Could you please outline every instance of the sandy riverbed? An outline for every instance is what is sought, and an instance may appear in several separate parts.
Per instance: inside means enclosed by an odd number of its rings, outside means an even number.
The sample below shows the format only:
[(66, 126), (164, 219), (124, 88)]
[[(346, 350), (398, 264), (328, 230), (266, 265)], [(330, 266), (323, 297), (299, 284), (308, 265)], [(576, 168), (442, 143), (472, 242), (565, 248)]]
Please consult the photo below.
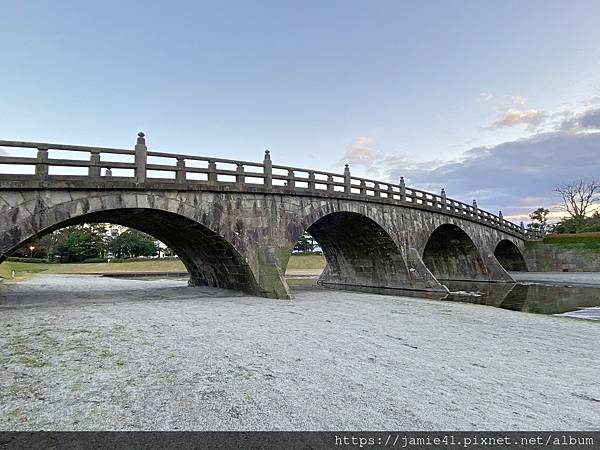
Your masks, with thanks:
[(568, 318), (528, 314), (477, 305), (323, 290), (300, 290), (293, 301), (255, 298), (220, 290), (187, 287), (179, 280), (120, 280), (81, 276), (44, 276), (21, 283), (0, 286), (0, 429), (191, 429), (196, 430), (315, 429), (597, 429), (600, 423), (600, 324)]

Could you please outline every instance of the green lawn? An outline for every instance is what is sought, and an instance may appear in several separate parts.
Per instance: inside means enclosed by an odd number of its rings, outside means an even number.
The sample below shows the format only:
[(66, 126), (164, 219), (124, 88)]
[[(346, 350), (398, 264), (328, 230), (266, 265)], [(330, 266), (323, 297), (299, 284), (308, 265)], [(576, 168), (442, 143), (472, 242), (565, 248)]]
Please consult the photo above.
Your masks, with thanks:
[(563, 234), (550, 235), (543, 238), (542, 243), (552, 245), (569, 248), (595, 249), (600, 250), (600, 232), (588, 232), (590, 233)]
[(292, 255), (288, 263), (287, 269), (290, 270), (313, 269), (323, 269), (325, 266), (325, 257), (322, 255)]
[[(79, 263), (65, 264), (31, 263), (6, 261), (0, 264), (0, 277), (12, 279), (12, 270), (15, 270), (15, 280), (26, 278), (32, 274), (42, 272), (53, 274), (77, 274), (96, 273), (119, 272), (186, 272), (185, 265), (179, 260), (152, 260), (104, 263)], [(288, 269), (296, 270), (307, 269), (323, 269), (325, 265), (325, 260), (323, 256), (319, 255), (292, 255), (288, 264)]]

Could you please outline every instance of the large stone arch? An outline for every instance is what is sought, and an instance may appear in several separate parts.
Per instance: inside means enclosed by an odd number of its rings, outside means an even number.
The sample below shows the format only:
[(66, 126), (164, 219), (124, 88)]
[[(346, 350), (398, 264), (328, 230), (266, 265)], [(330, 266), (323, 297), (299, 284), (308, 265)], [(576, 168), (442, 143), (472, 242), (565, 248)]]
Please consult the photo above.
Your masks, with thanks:
[(511, 241), (507, 239), (503, 239), (495, 246), (494, 255), (503, 268), (508, 271), (527, 271), (526, 263), (522, 253), (518, 247)]
[(138, 193), (120, 196), (112, 195), (80, 198), (55, 204), (48, 197), (45, 202), (40, 199), (33, 206), (14, 209), (12, 227), (2, 235), (0, 242), (0, 262), (12, 252), (25, 243), (41, 235), (69, 225), (104, 222), (118, 224), (134, 228), (151, 235), (167, 244), (176, 251), (190, 274), (190, 284), (201, 285), (240, 290), (253, 294), (270, 294), (261, 291), (254, 274), (247, 261), (228, 240), (202, 222), (202, 218), (197, 209), (180, 200), (158, 196), (140, 196)]
[(447, 223), (437, 227), (430, 235), (424, 248), (422, 256), (423, 262), (438, 280), (471, 280), (486, 281), (490, 280), (489, 271), (473, 239), (460, 227), (454, 224)]

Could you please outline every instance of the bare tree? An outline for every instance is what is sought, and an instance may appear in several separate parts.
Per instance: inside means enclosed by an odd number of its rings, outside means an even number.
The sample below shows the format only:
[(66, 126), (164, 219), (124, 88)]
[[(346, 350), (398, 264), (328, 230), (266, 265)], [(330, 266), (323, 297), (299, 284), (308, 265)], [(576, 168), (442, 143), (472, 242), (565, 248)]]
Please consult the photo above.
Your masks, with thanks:
[(563, 203), (563, 208), (573, 220), (582, 220), (593, 207), (596, 200), (598, 200), (597, 195), (600, 191), (600, 181), (594, 180), (589, 181), (581, 179), (573, 182), (562, 184), (555, 189), (556, 193), (561, 196)]

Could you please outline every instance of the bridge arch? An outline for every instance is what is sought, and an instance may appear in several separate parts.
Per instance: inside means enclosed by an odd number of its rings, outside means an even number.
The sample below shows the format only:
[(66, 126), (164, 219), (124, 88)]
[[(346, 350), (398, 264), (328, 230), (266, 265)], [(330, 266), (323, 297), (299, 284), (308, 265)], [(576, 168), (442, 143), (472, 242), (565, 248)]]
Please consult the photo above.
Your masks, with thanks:
[(0, 262), (21, 246), (38, 237), (64, 227), (86, 223), (111, 223), (125, 226), (142, 231), (165, 243), (177, 253), (190, 274), (190, 284), (216, 287), (239, 290), (254, 294), (259, 293), (256, 279), (249, 265), (232, 244), (206, 224), (185, 214), (192, 211), (182, 203), (161, 199), (151, 206), (146, 203), (141, 207), (136, 204), (123, 199), (115, 204), (107, 199), (95, 198), (75, 200), (58, 204), (29, 214), (24, 213), (14, 224), (10, 231), (4, 234), (0, 243)]
[[(327, 264), (319, 279), (319, 283), (324, 285), (373, 287), (384, 286), (402, 289), (410, 276), (400, 248), (382, 225), (375, 220), (362, 213), (346, 210), (339, 211), (314, 211), (306, 220), (307, 224), (306, 231), (311, 234), (323, 251)], [(304, 230), (294, 233), (299, 236)]]
[(438, 280), (489, 280), (488, 270), (480, 253), (471, 237), (460, 227), (454, 224), (444, 224), (439, 226), (431, 233), (424, 248), (422, 258), (425, 265)]
[(497, 245), (494, 251), (494, 255), (503, 268), (508, 271), (527, 271), (526, 263), (522, 253), (514, 243), (507, 239), (502, 239)]

